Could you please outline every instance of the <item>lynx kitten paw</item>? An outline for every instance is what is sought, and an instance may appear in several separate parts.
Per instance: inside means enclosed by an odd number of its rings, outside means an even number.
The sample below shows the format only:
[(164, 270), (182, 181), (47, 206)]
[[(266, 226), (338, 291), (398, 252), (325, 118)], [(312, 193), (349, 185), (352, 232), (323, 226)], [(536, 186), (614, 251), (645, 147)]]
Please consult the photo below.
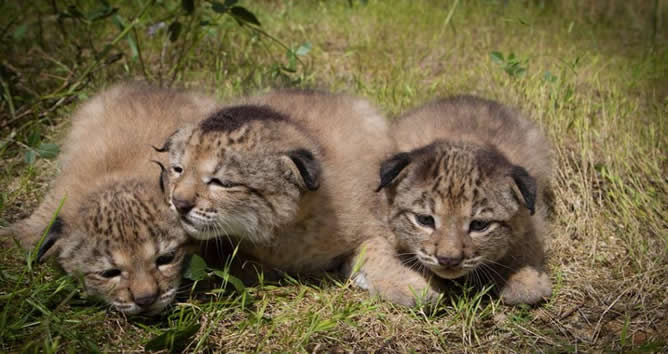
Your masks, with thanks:
[(366, 277), (364, 273), (357, 273), (353, 278), (352, 280), (354, 285), (361, 289), (366, 290), (370, 290), (370, 287)]
[(420, 304), (432, 304), (438, 299), (439, 293), (426, 279), (416, 275), (407, 279), (390, 280), (376, 281), (376, 283), (370, 282), (365, 274), (360, 272), (354, 276), (353, 283), (358, 287), (367, 290), (373, 295), (377, 295), (387, 301), (397, 304), (407, 306), (414, 306)]
[(509, 277), (500, 293), (503, 302), (510, 305), (519, 304), (535, 304), (550, 297), (552, 293), (551, 282), (548, 276), (545, 272), (540, 272), (533, 268), (529, 267), (524, 267)]

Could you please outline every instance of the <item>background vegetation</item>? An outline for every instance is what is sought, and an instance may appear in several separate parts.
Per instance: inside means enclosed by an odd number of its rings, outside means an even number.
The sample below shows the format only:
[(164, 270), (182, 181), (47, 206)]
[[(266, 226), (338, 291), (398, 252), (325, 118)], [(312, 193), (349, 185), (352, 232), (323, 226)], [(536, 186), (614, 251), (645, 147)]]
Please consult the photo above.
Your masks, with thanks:
[(612, 1), (540, 0), (398, 1), (261, 1), (135, 0), (120, 2), (101, 0), (0, 0), (0, 156), (0, 223), (5, 225), (28, 215), (38, 203), (57, 168), (53, 162), (73, 108), (101, 88), (119, 80), (142, 79), (162, 85), (204, 88), (223, 98), (279, 86), (316, 86), (363, 95), (377, 103), (389, 117), (437, 97), (460, 93), (478, 94), (516, 106), (543, 126), (554, 144), (556, 160), (555, 201), (549, 261), (555, 286), (553, 298), (537, 307), (506, 307), (484, 292), (474, 292), (463, 284), (435, 309), (403, 308), (384, 303), (329, 277), (315, 282), (289, 278), (284, 284), (244, 288), (221, 273), (194, 261), (190, 279), (224, 278), (216, 290), (190, 300), (187, 288), (181, 301), (161, 317), (129, 319), (87, 299), (76, 282), (50, 266), (27, 267), (24, 252), (17, 249), (0, 249), (0, 351), (85, 351), (138, 350), (240, 351), (549, 351), (667, 351), (668, 319), (668, 182), (667, 176), (668, 50), (668, 4), (658, 0)]

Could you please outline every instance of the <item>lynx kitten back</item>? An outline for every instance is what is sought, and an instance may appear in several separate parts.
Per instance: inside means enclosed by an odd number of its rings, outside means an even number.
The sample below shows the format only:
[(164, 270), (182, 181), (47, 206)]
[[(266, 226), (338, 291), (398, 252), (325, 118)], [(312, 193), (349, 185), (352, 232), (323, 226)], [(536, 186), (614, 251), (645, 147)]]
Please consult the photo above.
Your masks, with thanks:
[(160, 155), (150, 146), (160, 144), (168, 135), (187, 122), (201, 119), (215, 107), (215, 102), (208, 97), (172, 90), (152, 88), (139, 84), (116, 85), (102, 92), (83, 105), (73, 116), (71, 129), (64, 142), (59, 161), (60, 173), (52, 183), (49, 191), (40, 205), (29, 218), (18, 222), (3, 232), (13, 234), (23, 246), (32, 247), (48, 226), (62, 200), (63, 205), (39, 252), (39, 259), (53, 255), (66, 272), (83, 276), (87, 293), (100, 297), (119, 311), (127, 314), (156, 313), (172, 302), (179, 284), (187, 237), (164, 201), (160, 168)]
[(381, 182), (378, 190), (384, 189), (390, 208), (387, 220), (397, 238), (397, 248), (403, 253), (413, 254), (422, 265), (441, 278), (452, 279), (467, 276), (475, 280), (487, 279), (498, 283), (503, 300), (507, 303), (535, 303), (551, 294), (550, 280), (544, 270), (543, 236), (546, 232), (545, 227), (546, 209), (544, 195), (549, 183), (551, 171), (551, 159), (549, 145), (541, 132), (533, 123), (520, 117), (518, 113), (498, 103), (471, 96), (460, 96), (434, 102), (401, 117), (392, 128), (392, 135), (401, 152), (386, 160), (381, 167)]

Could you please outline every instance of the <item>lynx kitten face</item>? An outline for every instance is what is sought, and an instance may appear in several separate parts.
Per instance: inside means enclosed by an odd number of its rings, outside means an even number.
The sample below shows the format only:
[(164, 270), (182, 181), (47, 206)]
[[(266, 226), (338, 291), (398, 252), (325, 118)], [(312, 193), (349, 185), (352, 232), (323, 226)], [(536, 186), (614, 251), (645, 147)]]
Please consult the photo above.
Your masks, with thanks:
[(145, 186), (137, 182), (128, 182), (121, 185), (112, 185), (102, 193), (91, 195), (78, 212), (76, 224), (66, 224), (60, 217), (52, 228), (40, 251), (40, 257), (55, 245), (60, 249), (58, 260), (62, 267), (69, 273), (83, 276), (87, 292), (102, 299), (119, 311), (129, 315), (141, 313), (156, 314), (172, 302), (179, 286), (187, 237), (159, 198), (152, 198)]
[(194, 238), (203, 240), (226, 235), (265, 245), (271, 241), (274, 229), (295, 219), (300, 198), (305, 191), (317, 189), (320, 166), (313, 154), (314, 145), (300, 129), (281, 114), (265, 106), (251, 105), (241, 105), (223, 109), (197, 125), (186, 126), (171, 137), (164, 148), (169, 150), (169, 170), (167, 174), (168, 197), (171, 208), (178, 213), (182, 227)]
[(400, 246), (416, 256), (420, 262), (442, 278), (455, 279), (488, 265), (494, 265), (507, 254), (513, 245), (515, 228), (514, 216), (533, 210), (536, 188), (534, 179), (521, 167), (512, 165), (499, 153), (493, 149), (464, 144), (454, 144), (438, 141), (423, 148), (407, 153), (398, 154), (383, 165), (384, 179), (381, 188), (393, 182), (392, 207), (389, 219), (390, 226), (398, 237)]

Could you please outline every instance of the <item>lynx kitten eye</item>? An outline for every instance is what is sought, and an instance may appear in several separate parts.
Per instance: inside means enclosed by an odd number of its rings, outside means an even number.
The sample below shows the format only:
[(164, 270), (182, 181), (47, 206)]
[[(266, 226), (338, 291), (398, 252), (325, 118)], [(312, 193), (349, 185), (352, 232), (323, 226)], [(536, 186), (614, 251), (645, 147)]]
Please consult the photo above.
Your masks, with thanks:
[(469, 232), (481, 232), (487, 230), (491, 222), (487, 221), (477, 220), (475, 220), (470, 223), (469, 230)]
[(217, 178), (211, 178), (208, 183), (209, 185), (213, 185), (224, 188), (231, 188), (236, 186), (240, 186), (242, 184), (227, 181), (223, 181)]
[(118, 269), (109, 269), (99, 273), (102, 277), (107, 278), (113, 278), (121, 275), (121, 271)]
[(179, 166), (172, 166), (172, 170), (177, 174), (181, 174), (183, 172), (183, 168)]
[(415, 218), (419, 224), (426, 227), (433, 228), (435, 227), (435, 222), (434, 218), (430, 215), (418, 214), (416, 214)]
[(170, 252), (166, 254), (164, 254), (162, 255), (157, 258), (156, 261), (157, 266), (165, 265), (170, 263), (174, 260), (175, 256), (175, 254), (174, 252)]

